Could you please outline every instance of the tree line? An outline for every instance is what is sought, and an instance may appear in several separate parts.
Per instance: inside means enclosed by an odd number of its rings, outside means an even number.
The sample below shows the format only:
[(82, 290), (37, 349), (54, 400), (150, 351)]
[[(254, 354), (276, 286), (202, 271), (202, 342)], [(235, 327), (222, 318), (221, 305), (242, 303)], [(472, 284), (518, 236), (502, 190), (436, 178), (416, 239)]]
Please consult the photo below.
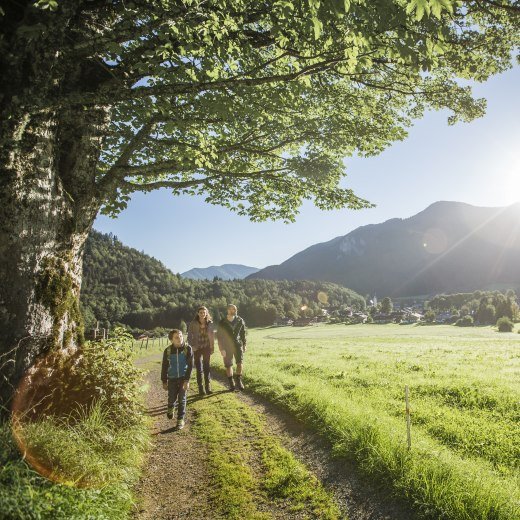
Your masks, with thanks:
[[(469, 316), (476, 322), (480, 324), (495, 324), (499, 318), (507, 318), (515, 322), (519, 316), (519, 307), (517, 301), (517, 296), (514, 290), (510, 289), (504, 293), (497, 291), (475, 291), (471, 293), (442, 294), (436, 296), (431, 300), (427, 304), (428, 309), (433, 312), (449, 312), (462, 318)], [(470, 324), (468, 318), (465, 323)]]
[(271, 325), (276, 320), (284, 317), (294, 319), (300, 316), (318, 316), (324, 308), (333, 309), (350, 306), (358, 310), (366, 308), (364, 298), (350, 289), (329, 282), (303, 281), (241, 280), (224, 281), (217, 278), (211, 281), (192, 280), (173, 273), (159, 261), (134, 249), (125, 246), (114, 236), (93, 231), (87, 241), (84, 262), (84, 278), (81, 296), (81, 308), (87, 330), (93, 328), (98, 320), (103, 327), (110, 327), (119, 323), (131, 328), (149, 330), (159, 327), (179, 326), (181, 321), (188, 322), (192, 319), (198, 306), (202, 304), (208, 307), (214, 319), (218, 319), (228, 303), (233, 301), (239, 308), (239, 312), (249, 326)]

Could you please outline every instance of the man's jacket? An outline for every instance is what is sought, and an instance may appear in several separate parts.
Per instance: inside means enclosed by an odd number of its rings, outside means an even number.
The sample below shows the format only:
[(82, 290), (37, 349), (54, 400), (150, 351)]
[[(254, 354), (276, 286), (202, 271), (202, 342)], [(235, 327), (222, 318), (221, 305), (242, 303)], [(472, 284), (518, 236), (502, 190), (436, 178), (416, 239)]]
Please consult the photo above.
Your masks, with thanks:
[(161, 378), (162, 382), (166, 383), (168, 379), (181, 378), (189, 382), (193, 365), (193, 352), (192, 347), (187, 343), (184, 344), (178, 348), (171, 344), (164, 350), (161, 371)]
[(232, 323), (225, 317), (220, 320), (217, 332), (217, 337), (219, 345), (219, 349), (231, 352), (236, 349), (239, 350), (245, 350), (246, 345), (245, 322), (240, 316), (236, 316)]

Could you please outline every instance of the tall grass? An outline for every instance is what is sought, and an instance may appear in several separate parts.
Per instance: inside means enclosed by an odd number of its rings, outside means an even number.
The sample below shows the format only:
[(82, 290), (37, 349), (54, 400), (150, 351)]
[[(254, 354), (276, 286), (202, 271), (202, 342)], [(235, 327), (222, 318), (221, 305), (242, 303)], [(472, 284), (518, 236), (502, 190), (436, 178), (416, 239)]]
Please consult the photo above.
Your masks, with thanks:
[[(298, 331), (291, 329), (251, 331), (247, 360), (247, 383), (257, 392), (281, 404), (325, 435), (331, 442), (336, 454), (356, 460), (362, 472), (413, 504), (423, 517), (459, 520), (512, 520), (520, 518), (520, 479), (519, 470), (520, 428), (518, 420), (518, 349), (520, 342), (516, 337), (498, 339), (490, 330), (472, 331), (467, 337), (453, 327), (343, 327), (330, 326)], [(406, 449), (403, 393), (404, 384), (411, 385), (413, 410), (413, 444), (411, 452)]]
[(108, 414), (101, 401), (97, 401), (91, 408), (82, 407), (70, 416), (65, 418), (47, 417), (38, 421), (27, 423), (14, 430), (28, 458), (38, 463), (49, 479), (61, 483), (83, 487), (102, 487), (119, 482), (133, 480), (142, 457), (142, 451), (147, 442), (148, 433), (143, 424), (135, 423), (115, 425), (110, 421)]
[[(131, 487), (138, 477), (142, 456), (148, 442), (148, 424), (144, 421), (140, 424), (114, 426), (109, 422), (100, 402), (91, 408), (80, 410), (72, 423), (63, 419), (48, 418), (25, 424), (16, 429), (16, 436), (25, 456), (21, 458), (9, 423), (0, 424), (0, 519), (10, 520), (45, 519), (99, 519), (103, 518), (118, 519), (126, 518), (133, 505)], [(44, 476), (32, 469), (32, 465), (38, 468)]]
[(131, 488), (138, 477), (143, 455), (149, 442), (149, 420), (142, 413), (141, 372), (134, 367), (130, 349), (130, 338), (123, 332), (117, 332), (111, 339), (98, 344), (88, 343), (67, 357), (52, 355), (41, 361), (33, 375), (22, 382), (17, 395), (17, 405), (9, 423), (0, 423), (0, 519), (113, 519), (126, 518), (133, 504)]

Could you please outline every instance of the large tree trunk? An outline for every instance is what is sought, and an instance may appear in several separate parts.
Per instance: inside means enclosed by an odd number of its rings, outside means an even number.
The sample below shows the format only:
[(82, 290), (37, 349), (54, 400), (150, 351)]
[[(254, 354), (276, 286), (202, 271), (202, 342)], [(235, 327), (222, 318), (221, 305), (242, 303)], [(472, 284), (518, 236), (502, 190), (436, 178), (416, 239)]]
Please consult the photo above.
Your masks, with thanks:
[[(0, 71), (9, 82), (0, 94), (0, 325), (0, 413), (5, 414), (18, 383), (37, 357), (51, 350), (72, 347), (82, 342), (82, 329), (79, 308), (83, 246), (101, 203), (95, 182), (102, 138), (108, 124), (108, 112), (103, 106), (85, 111), (81, 106), (64, 109), (53, 103), (63, 90), (82, 89), (89, 86), (84, 75), (91, 71), (85, 63), (63, 63), (62, 45), (71, 39), (65, 28), (77, 13), (72, 10), (58, 19), (56, 27), (45, 32), (40, 42), (24, 41), (15, 30), (5, 36), (10, 51), (0, 59)], [(22, 16), (20, 24), (30, 24), (26, 10), (22, 14), (15, 12), (6, 15)]]
[(99, 155), (99, 113), (90, 115), (75, 114), (74, 126), (70, 125), (72, 114), (62, 117), (51, 115), (28, 117), (16, 146), (2, 165), (0, 201), (0, 318), (1, 329), (0, 346), (1, 401), (4, 406), (8, 403), (21, 377), (39, 355), (53, 349), (70, 347), (82, 342), (82, 330), (79, 303), (83, 248), (98, 209), (94, 184), (97, 159)]
[(73, 92), (87, 92), (106, 81), (108, 73), (99, 63), (89, 59), (77, 60), (70, 51), (78, 39), (89, 39), (95, 18), (83, 16), (84, 2), (79, 0), (62, 3), (56, 13), (47, 13), (35, 8), (33, 2), (18, 2), (7, 6), (0, 25), (3, 36), (0, 58), (0, 75), (7, 79), (0, 92), (0, 325), (0, 413), (7, 412), (14, 392), (21, 378), (39, 356), (48, 352), (76, 346), (82, 342), (82, 329), (79, 308), (83, 246), (102, 201), (96, 186), (96, 175), (102, 142), (109, 120), (108, 110), (103, 105), (86, 110), (82, 106), (60, 107), (61, 95)]

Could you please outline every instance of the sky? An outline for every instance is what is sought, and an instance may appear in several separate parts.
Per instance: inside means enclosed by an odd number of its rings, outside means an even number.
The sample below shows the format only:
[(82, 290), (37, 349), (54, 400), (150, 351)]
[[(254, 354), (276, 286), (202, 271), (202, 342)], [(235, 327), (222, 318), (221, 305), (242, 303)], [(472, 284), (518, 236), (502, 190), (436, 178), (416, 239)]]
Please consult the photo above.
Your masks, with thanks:
[(436, 201), (445, 200), (465, 202), (476, 206), (501, 207), (520, 201), (520, 66), (515, 68), (474, 87), (474, 96), (487, 98), (487, 115), (472, 122), (448, 126), (446, 112), (429, 112), (410, 129), (407, 140), (394, 144), (377, 157), (345, 159), (347, 176), (342, 185), (353, 189), (356, 194), (376, 204), (375, 208), (355, 211), (349, 210), (320, 211), (309, 202), (303, 205), (295, 223), (287, 224), (280, 222), (253, 223), (221, 207), (208, 205), (203, 197), (173, 196), (169, 190), (159, 190), (148, 194), (136, 193), (125, 210), (115, 219), (99, 215), (94, 225), (98, 231), (114, 234), (124, 243), (158, 259), (175, 273), (181, 273), (192, 268), (231, 263), (259, 267), (278, 264), (311, 245), (345, 235), (359, 226), (383, 222), (391, 218), (407, 218), (421, 211)]

